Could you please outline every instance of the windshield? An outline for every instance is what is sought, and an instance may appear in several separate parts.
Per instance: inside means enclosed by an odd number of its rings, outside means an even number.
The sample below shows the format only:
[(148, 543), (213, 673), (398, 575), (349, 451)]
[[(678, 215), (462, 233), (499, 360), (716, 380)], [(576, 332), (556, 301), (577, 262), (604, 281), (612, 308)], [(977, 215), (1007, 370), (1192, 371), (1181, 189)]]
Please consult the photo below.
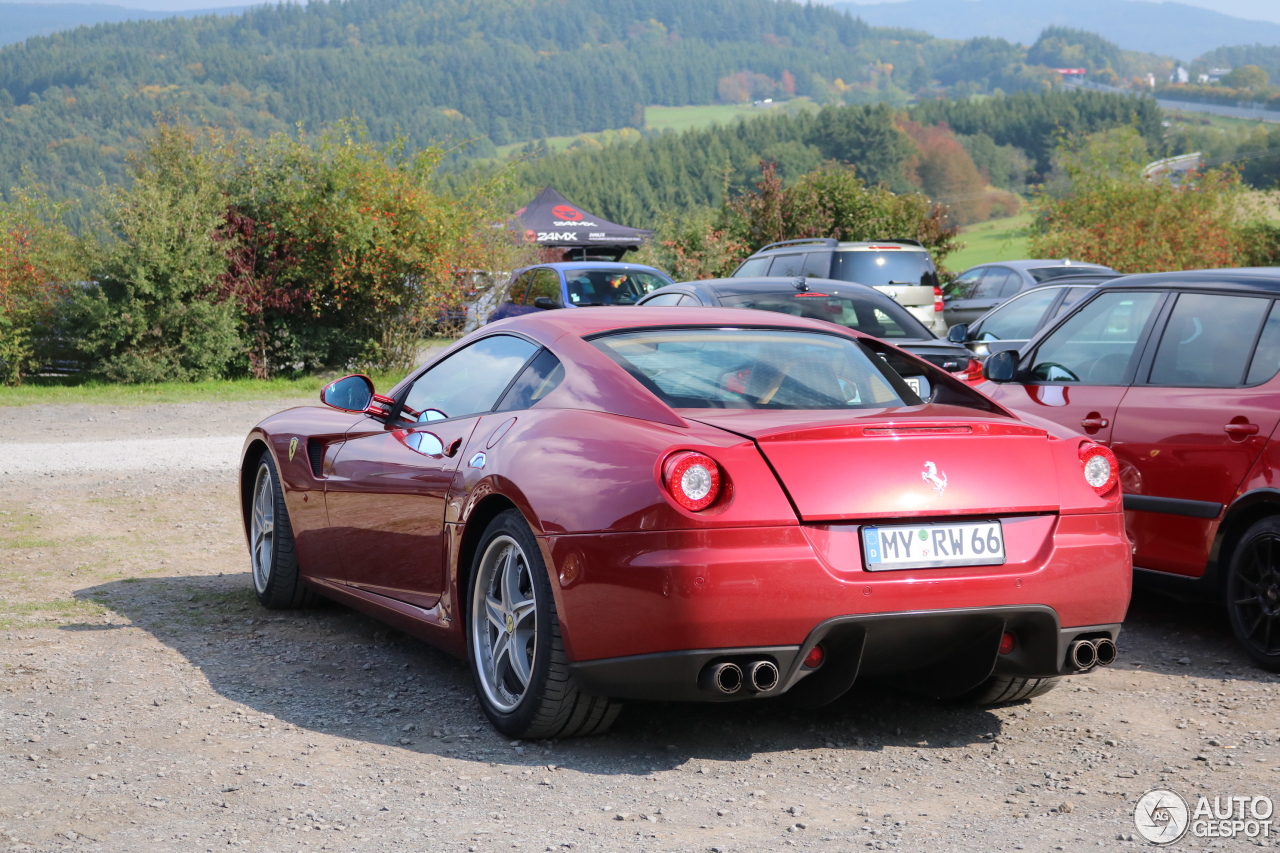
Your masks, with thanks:
[(919, 405), (921, 401), (886, 364), (856, 341), (834, 335), (789, 330), (683, 329), (613, 333), (591, 341), (639, 381), (672, 408), (801, 409), (859, 409)]
[(1043, 282), (1052, 279), (1066, 276), (1081, 275), (1092, 273), (1104, 273), (1108, 270), (1097, 267), (1084, 267), (1076, 265), (1063, 265), (1051, 267), (1031, 269), (1027, 271), (1036, 282)]
[(860, 295), (838, 295), (819, 292), (800, 292), (793, 289), (784, 292), (722, 295), (718, 299), (722, 306), (763, 310), (830, 322), (860, 331), (873, 337), (889, 339), (933, 339), (934, 335), (926, 329), (904, 309), (887, 299), (875, 299)]
[(870, 251), (845, 251), (835, 252), (829, 277), (836, 280), (856, 282), (871, 286), (903, 285), (932, 286), (936, 283), (928, 252), (919, 251), (887, 250), (878, 252)]
[(647, 294), (672, 282), (653, 273), (638, 271), (587, 269), (573, 269), (564, 271), (570, 302), (577, 306), (602, 305), (631, 305)]

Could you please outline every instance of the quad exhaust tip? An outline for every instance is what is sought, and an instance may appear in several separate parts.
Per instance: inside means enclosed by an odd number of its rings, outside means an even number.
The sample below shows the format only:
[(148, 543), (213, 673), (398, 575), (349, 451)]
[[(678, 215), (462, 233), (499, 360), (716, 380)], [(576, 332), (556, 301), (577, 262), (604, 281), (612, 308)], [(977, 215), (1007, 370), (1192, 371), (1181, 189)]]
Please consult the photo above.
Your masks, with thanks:
[(742, 665), (731, 662), (722, 662), (710, 664), (703, 669), (698, 680), (700, 687), (705, 690), (723, 695), (733, 695), (744, 689), (752, 693), (765, 693), (774, 689), (780, 684), (780, 672), (773, 660), (761, 659), (748, 662)]
[(1116, 644), (1108, 638), (1103, 638), (1095, 641), (1095, 651), (1097, 664), (1101, 666), (1108, 666), (1114, 663), (1118, 656), (1118, 650)]
[(1069, 646), (1067, 660), (1071, 667), (1078, 671), (1084, 671), (1097, 666), (1109, 666), (1115, 662), (1118, 656), (1118, 650), (1114, 641), (1106, 637), (1095, 640), (1084, 639), (1075, 641)]
[(750, 663), (747, 668), (747, 687), (754, 692), (766, 692), (776, 687), (779, 681), (779, 670), (773, 662), (766, 660)]
[(704, 669), (699, 679), (700, 686), (707, 690), (725, 695), (731, 695), (737, 693), (744, 685), (744, 675), (742, 669), (737, 664), (729, 662), (713, 664)]

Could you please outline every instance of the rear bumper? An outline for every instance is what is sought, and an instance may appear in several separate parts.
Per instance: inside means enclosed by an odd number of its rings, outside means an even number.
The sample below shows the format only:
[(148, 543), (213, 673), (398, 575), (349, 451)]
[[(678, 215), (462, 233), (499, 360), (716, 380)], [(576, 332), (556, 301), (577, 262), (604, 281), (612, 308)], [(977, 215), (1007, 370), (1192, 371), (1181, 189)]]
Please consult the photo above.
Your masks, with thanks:
[(772, 658), (783, 674), (778, 693), (807, 677), (791, 678), (798, 655), (827, 633), (866, 635), (862, 673), (912, 672), (939, 658), (937, 653), (994, 631), (997, 622), (1013, 620), (1035, 638), (1036, 653), (1025, 660), (1000, 662), (1000, 666), (1018, 666), (1017, 675), (1047, 675), (1060, 673), (1062, 635), (1074, 631), (1113, 636), (1127, 609), (1132, 581), (1130, 549), (1120, 512), (1060, 516), (1038, 515), (1004, 519), (1007, 562), (1000, 566), (871, 572), (864, 570), (857, 525), (775, 527), (641, 532), (550, 537), (545, 542), (550, 565), (555, 567), (557, 607), (568, 654), (585, 688), (616, 696), (650, 696), (664, 684), (674, 698), (692, 681), (674, 672), (697, 671), (717, 657), (757, 653)]
[[(991, 675), (1050, 677), (1077, 671), (1067, 663), (1069, 645), (1078, 639), (1118, 638), (1120, 624), (1061, 628), (1052, 608), (1011, 606), (843, 616), (831, 619), (816, 626), (799, 646), (731, 648), (669, 652), (582, 662), (571, 665), (580, 686), (589, 693), (627, 699), (682, 701), (728, 701), (779, 696), (799, 686), (807, 698), (820, 705), (841, 695), (860, 677), (887, 675), (904, 675), (918, 691), (940, 696), (956, 696), (974, 687)], [(728, 696), (699, 685), (699, 677), (709, 665), (729, 661), (744, 667), (755, 660), (773, 661), (781, 673), (777, 688), (755, 693), (746, 688)], [(810, 650), (821, 644), (825, 662), (812, 670), (803, 663)], [(1012, 653), (999, 654), (997, 639), (1009, 631), (1018, 641)]]

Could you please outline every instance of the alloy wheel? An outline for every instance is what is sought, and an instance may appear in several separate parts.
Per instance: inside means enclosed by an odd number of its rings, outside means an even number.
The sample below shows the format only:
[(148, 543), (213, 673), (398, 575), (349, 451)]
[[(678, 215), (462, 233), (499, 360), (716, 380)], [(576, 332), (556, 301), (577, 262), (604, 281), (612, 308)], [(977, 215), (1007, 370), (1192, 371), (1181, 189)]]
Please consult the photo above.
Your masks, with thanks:
[(491, 541), (481, 561), (473, 590), (471, 614), (472, 652), (478, 665), (481, 683), (489, 703), (500, 713), (510, 713), (518, 706), (528, 689), (537, 652), (537, 609), (536, 592), (528, 561), (520, 545), (511, 536), (501, 535)]
[(1280, 655), (1280, 568), (1276, 561), (1280, 554), (1280, 535), (1265, 533), (1251, 540), (1231, 576), (1228, 592), (1240, 640), (1262, 655)]
[(252, 570), (255, 587), (259, 594), (264, 594), (271, 577), (274, 556), (274, 490), (270, 467), (264, 463), (259, 468), (254, 487), (250, 529)]

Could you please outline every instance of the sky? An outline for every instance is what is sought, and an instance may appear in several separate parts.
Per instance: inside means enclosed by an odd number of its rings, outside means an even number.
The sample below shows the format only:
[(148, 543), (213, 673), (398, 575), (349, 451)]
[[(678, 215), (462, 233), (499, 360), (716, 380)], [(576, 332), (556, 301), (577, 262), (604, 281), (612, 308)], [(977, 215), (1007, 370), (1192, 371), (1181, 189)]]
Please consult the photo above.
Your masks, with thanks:
[[(1186, 5), (1195, 6), (1246, 19), (1270, 21), (1280, 23), (1280, 0), (1177, 0)], [(1059, 5), (1058, 0), (1027, 0), (1027, 6), (1034, 6), (1042, 4)], [(894, 0), (840, 0), (840, 2), (867, 3), (892, 2)]]

